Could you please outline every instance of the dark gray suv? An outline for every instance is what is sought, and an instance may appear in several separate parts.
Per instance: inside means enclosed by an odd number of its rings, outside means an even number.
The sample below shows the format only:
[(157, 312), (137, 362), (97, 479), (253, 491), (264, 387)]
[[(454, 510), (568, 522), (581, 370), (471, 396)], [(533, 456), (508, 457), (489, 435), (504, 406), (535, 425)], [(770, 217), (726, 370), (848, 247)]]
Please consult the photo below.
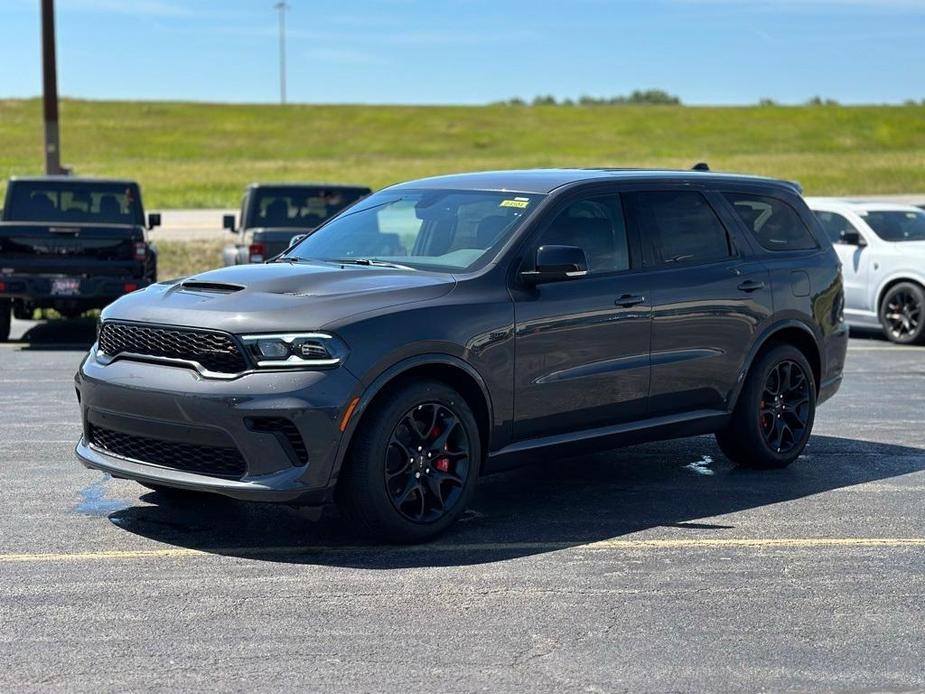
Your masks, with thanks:
[(816, 405), (833, 395), (840, 385), (847, 342), (839, 261), (792, 182), (697, 171), (540, 170), (467, 174), (419, 180), (384, 189), (349, 208), (268, 263), (226, 268), (148, 287), (114, 302), (102, 314), (99, 337), (75, 376), (85, 429), (76, 454), (85, 465), (165, 491), (180, 489), (217, 493), (239, 499), (320, 506), (334, 499), (364, 532), (392, 541), (422, 541), (442, 531), (464, 511), (480, 475), (540, 456), (550, 458), (644, 441), (715, 432), (722, 452), (738, 464), (765, 468), (785, 466), (797, 458), (811, 433)]

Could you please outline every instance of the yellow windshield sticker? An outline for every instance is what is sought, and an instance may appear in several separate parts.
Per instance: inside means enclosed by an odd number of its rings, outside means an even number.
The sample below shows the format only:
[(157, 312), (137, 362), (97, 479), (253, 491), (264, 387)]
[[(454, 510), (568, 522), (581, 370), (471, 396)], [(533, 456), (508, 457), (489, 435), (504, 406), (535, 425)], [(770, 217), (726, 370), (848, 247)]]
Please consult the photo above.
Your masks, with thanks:
[(501, 202), (499, 206), (502, 207), (513, 208), (517, 208), (522, 209), (527, 207), (529, 203), (529, 198), (515, 198), (513, 199), (506, 199)]

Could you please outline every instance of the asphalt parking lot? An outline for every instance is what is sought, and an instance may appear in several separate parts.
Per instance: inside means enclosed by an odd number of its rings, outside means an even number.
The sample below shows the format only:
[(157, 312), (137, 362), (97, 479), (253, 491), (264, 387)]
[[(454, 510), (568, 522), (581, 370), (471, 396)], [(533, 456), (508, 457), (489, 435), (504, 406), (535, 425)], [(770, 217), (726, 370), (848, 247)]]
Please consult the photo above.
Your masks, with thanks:
[(843, 390), (819, 412), (814, 436), (804, 456), (787, 471), (758, 472), (733, 469), (709, 437), (650, 444), (485, 479), (465, 520), (435, 544), (414, 548), (369, 548), (343, 528), (333, 511), (315, 524), (295, 510), (212, 499), (178, 501), (78, 466), (71, 451), (81, 428), (71, 379), (94, 327), (90, 322), (70, 326), (15, 323), (14, 333), (27, 341), (0, 346), (0, 691), (51, 689), (110, 691), (154, 689), (489, 691), (914, 690), (925, 688), (925, 348), (901, 348), (874, 338), (852, 338)]

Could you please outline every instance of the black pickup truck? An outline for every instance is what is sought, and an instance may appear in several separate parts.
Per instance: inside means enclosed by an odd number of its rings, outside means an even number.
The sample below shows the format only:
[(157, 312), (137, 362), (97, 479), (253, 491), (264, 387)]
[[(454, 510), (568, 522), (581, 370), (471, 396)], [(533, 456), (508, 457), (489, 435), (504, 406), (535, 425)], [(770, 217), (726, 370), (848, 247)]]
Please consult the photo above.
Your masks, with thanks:
[(13, 178), (9, 181), (0, 222), (0, 342), (9, 338), (11, 314), (19, 318), (30, 318), (36, 308), (53, 308), (66, 317), (75, 317), (88, 310), (104, 307), (118, 297), (156, 282), (156, 248), (148, 241), (147, 230), (160, 224), (160, 214), (144, 215), (139, 186), (134, 181), (51, 176), (47, 177)]
[(223, 253), (224, 265), (232, 265), (263, 262), (285, 251), (294, 236), (309, 232), (348, 206), (370, 194), (372, 189), (364, 186), (333, 184), (296, 183), (254, 183), (248, 187), (242, 199), (240, 219), (240, 227), (236, 225), (235, 215), (225, 215), (222, 227), (240, 235), (236, 243), (226, 248)]

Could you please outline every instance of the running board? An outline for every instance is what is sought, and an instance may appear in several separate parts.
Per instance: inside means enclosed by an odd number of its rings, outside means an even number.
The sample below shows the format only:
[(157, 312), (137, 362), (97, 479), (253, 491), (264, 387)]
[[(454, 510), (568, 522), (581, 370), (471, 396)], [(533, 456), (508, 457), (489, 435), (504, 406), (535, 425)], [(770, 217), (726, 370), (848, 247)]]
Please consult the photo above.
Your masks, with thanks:
[(678, 414), (655, 417), (643, 420), (515, 442), (489, 454), (486, 463), (486, 472), (492, 472), (516, 466), (540, 457), (546, 458), (551, 453), (567, 456), (583, 454), (651, 441), (692, 436), (715, 432), (728, 422), (731, 413), (719, 410), (705, 409)]

